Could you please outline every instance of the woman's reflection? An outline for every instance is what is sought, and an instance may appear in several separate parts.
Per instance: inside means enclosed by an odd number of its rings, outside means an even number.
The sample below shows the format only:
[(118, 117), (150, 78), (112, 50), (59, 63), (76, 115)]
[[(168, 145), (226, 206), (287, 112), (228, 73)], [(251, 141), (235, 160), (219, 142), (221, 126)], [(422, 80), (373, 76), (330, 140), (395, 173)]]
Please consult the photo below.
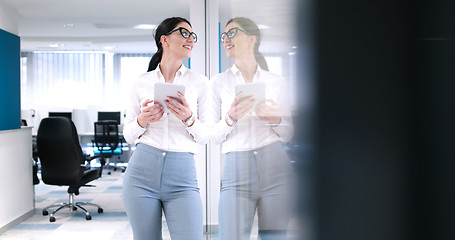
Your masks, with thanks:
[[(219, 232), (221, 240), (233, 240), (250, 239), (251, 232), (256, 210), (258, 215), (259, 235), (261, 239), (280, 239), (285, 238), (287, 226), (290, 218), (290, 199), (289, 192), (292, 172), (290, 162), (283, 146), (283, 142), (290, 140), (293, 132), (287, 90), (287, 85), (281, 77), (268, 71), (268, 67), (264, 57), (258, 50), (261, 39), (260, 31), (257, 25), (248, 18), (238, 17), (228, 21), (224, 31), (221, 35), (221, 41), (228, 57), (234, 59), (235, 64), (224, 72), (215, 76), (212, 82), (214, 105), (218, 122), (214, 126), (212, 142), (216, 144), (223, 143), (222, 152), (225, 156), (225, 160), (219, 206)], [(259, 101), (253, 97), (243, 93), (236, 94), (235, 89), (237, 85), (249, 83), (261, 83), (265, 83), (265, 100)], [(259, 88), (251, 91), (261, 91)]]

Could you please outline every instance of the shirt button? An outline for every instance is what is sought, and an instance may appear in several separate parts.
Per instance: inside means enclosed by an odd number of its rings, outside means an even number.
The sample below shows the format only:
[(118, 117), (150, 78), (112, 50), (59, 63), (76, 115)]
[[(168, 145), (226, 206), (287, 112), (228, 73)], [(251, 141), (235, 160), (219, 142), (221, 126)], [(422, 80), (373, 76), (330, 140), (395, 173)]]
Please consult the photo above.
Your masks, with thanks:
[(165, 156), (166, 154), (166, 152), (162, 152), (162, 156)]
[(253, 154), (256, 155), (257, 155), (257, 151), (254, 151)]

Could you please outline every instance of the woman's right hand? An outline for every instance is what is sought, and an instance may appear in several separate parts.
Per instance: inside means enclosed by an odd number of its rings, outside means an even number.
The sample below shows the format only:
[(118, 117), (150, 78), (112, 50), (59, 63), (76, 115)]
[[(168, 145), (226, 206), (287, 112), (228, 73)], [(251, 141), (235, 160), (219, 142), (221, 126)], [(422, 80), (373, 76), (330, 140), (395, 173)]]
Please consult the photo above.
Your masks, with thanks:
[(157, 102), (155, 104), (154, 100), (152, 100), (148, 99), (141, 103), (141, 112), (137, 118), (138, 125), (144, 128), (146, 127), (148, 123), (151, 123), (159, 120), (163, 116), (164, 112), (162, 105)]
[(239, 93), (236, 97), (231, 105), (230, 109), (228, 113), (230, 118), (236, 121), (240, 119), (246, 115), (252, 108), (254, 105), (255, 100), (254, 100), (252, 96), (247, 97), (243, 97), (243, 93)]

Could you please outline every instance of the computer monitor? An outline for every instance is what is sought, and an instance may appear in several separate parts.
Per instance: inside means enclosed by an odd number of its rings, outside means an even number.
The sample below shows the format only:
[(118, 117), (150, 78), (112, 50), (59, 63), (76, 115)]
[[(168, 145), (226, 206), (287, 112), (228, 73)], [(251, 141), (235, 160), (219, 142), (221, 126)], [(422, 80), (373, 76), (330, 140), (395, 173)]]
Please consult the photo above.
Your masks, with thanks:
[(98, 121), (107, 120), (113, 120), (117, 121), (117, 124), (120, 124), (121, 120), (121, 112), (119, 111), (115, 111), (117, 112), (98, 112)]
[(66, 117), (70, 119), (71, 121), (72, 119), (72, 112), (49, 112), (49, 117)]

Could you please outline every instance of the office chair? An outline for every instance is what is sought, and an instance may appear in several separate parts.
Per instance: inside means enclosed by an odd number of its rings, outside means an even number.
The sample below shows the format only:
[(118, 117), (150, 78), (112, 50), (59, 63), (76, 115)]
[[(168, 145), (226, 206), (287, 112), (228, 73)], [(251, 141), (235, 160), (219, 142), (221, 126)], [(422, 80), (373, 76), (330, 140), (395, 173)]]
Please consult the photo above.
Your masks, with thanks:
[[(111, 159), (115, 155), (119, 155), (123, 153), (118, 130), (118, 122), (114, 120), (102, 120), (94, 123), (94, 128), (95, 132), (94, 139), (94, 144), (96, 148), (93, 154), (101, 159), (101, 172), (105, 164), (107, 167), (112, 167), (114, 170), (121, 169), (123, 173), (127, 168), (117, 166), (117, 162), (112, 165), (111, 166), (108, 161), (107, 165), (106, 164), (106, 159)], [(112, 173), (109, 170), (108, 174)]]
[(38, 129), (37, 142), (38, 154), (41, 164), (41, 169), (42, 181), (47, 185), (68, 186), (69, 202), (51, 205), (43, 209), (42, 214), (45, 216), (49, 214), (48, 209), (58, 207), (50, 215), (50, 223), (55, 221), (54, 213), (64, 208), (69, 208), (71, 213), (78, 208), (85, 212), (86, 220), (91, 220), (91, 215), (82, 205), (94, 206), (98, 208), (98, 213), (102, 213), (103, 209), (97, 204), (85, 202), (74, 202), (74, 195), (78, 195), (80, 186), (93, 186), (86, 184), (98, 178), (100, 169), (94, 169), (86, 170), (85, 166), (85, 162), (95, 158), (86, 159), (79, 143), (79, 139), (76, 128), (72, 121), (67, 118), (61, 117), (49, 117), (42, 120)]

